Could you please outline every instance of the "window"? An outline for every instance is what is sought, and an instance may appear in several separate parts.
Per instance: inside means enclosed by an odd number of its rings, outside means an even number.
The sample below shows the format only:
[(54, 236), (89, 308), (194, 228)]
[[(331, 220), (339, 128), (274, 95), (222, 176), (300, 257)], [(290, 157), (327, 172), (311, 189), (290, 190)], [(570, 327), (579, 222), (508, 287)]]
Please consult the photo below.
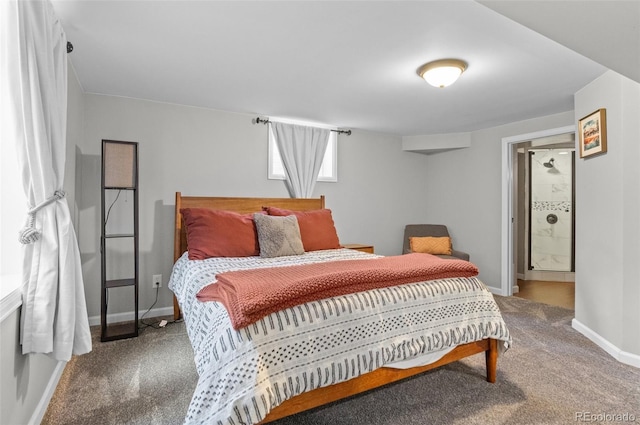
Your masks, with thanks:
[[(25, 224), (27, 208), (27, 204), (20, 179), (16, 153), (13, 143), (5, 139), (0, 150), (0, 188), (1, 192), (0, 203), (0, 274), (7, 275), (22, 273), (22, 250), (18, 239), (20, 230)], [(3, 112), (2, 117), (8, 117)]]
[(9, 95), (11, 82), (8, 77), (9, 65), (17, 63), (17, 48), (10, 49), (8, 33), (17, 26), (17, 19), (12, 7), (4, 2), (0, 2), (0, 14), (2, 22), (0, 26), (0, 106), (0, 172), (0, 320), (3, 320), (15, 311), (21, 303), (22, 263), (23, 251), (18, 239), (20, 229), (24, 226), (26, 218), (27, 204), (20, 178), (20, 170), (14, 145), (15, 131), (19, 131), (19, 127), (16, 122), (14, 107)]
[[(0, 150), (0, 319), (4, 319), (14, 312), (21, 304), (22, 263), (23, 251), (18, 239), (20, 230), (25, 225), (27, 205), (21, 181), (18, 177), (20, 175), (15, 148), (11, 132), (16, 126), (12, 125), (14, 120), (14, 114), (9, 109), (8, 102), (0, 101)], [(0, 91), (5, 93), (8, 82), (5, 78), (0, 83)], [(0, 79), (7, 73), (0, 73)]]
[[(321, 167), (318, 176), (317, 181), (330, 182), (337, 182), (337, 133), (332, 131), (330, 134), (329, 139)], [(268, 156), (268, 178), (276, 180), (285, 180), (285, 173), (282, 161), (271, 127), (269, 127)], [(308, 125), (307, 123), (279, 120), (277, 121), (293, 124)]]

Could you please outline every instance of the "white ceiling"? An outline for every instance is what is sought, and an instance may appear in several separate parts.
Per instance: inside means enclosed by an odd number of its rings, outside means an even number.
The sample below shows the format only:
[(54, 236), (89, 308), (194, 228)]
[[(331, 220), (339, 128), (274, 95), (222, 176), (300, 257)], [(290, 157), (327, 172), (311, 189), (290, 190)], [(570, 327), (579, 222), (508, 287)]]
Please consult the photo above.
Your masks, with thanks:
[(574, 0), (557, 0), (551, 1), (529, 0), (508, 1), (500, 0), (478, 2), (534, 30), (611, 69), (640, 83), (640, 0), (617, 1), (605, 0), (578, 1)]
[[(474, 1), (324, 1), (271, 2), (265, 1), (95, 1), (52, 0), (55, 9), (74, 48), (70, 59), (85, 92), (122, 96), (267, 116), (299, 119), (355, 129), (363, 129), (401, 135), (414, 135), (464, 132), (573, 109), (573, 94), (607, 70), (604, 66)], [(455, 85), (442, 89), (432, 88), (417, 76), (416, 69), (427, 61), (451, 57), (464, 59), (470, 66)], [(627, 46), (609, 46), (613, 52), (620, 47), (620, 57)], [(640, 48), (640, 44), (631, 39), (630, 48)]]

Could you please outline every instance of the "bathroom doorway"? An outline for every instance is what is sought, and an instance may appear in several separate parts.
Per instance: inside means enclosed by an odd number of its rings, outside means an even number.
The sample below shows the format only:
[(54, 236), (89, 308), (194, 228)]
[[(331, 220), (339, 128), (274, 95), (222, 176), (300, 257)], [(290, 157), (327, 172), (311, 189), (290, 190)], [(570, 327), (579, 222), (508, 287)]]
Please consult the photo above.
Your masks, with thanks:
[(517, 225), (515, 249), (517, 283), (513, 294), (542, 302), (573, 308), (575, 289), (574, 279), (575, 263), (574, 257), (575, 203), (575, 150), (574, 133), (569, 133), (517, 143), (517, 177), (513, 179), (516, 184)]

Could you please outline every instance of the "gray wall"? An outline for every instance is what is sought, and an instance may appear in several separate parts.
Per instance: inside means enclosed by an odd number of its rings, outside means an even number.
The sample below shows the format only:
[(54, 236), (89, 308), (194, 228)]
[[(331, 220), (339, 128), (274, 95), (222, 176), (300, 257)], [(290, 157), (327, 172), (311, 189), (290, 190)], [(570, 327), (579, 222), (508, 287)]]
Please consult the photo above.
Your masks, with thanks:
[[(0, 349), (0, 410), (1, 414), (0, 423), (7, 424), (25, 424), (32, 420), (38, 420), (44, 412), (47, 403), (61, 372), (61, 366), (56, 370), (58, 362), (43, 354), (22, 355), (19, 339), (19, 329), (20, 317), (18, 309), (0, 323), (0, 337), (2, 341)], [(69, 61), (68, 80), (68, 110), (66, 163), (64, 187), (72, 218), (77, 217), (75, 204), (76, 170), (76, 159), (77, 145), (81, 143), (83, 136), (83, 123), (84, 95)]]
[[(146, 311), (155, 300), (155, 291), (150, 284), (151, 275), (161, 273), (164, 280), (156, 308), (172, 306), (172, 293), (166, 288), (173, 262), (173, 230), (175, 191), (181, 191), (184, 195), (288, 197), (284, 181), (267, 180), (267, 127), (250, 122), (255, 116), (126, 98), (87, 94), (85, 98), (85, 136), (81, 151), (80, 243), (89, 316), (99, 316), (100, 258), (99, 254), (100, 212), (100, 152), (102, 139), (139, 142), (140, 180), (140, 311)], [(397, 136), (354, 130), (351, 136), (340, 136), (338, 142), (338, 183), (318, 182), (314, 196), (326, 195), (327, 207), (332, 209), (341, 242), (374, 244), (376, 252), (387, 255), (401, 253), (403, 226), (409, 222), (423, 222), (431, 200), (425, 185), (428, 159), (424, 156), (401, 151), (401, 138)], [(126, 311), (131, 309), (124, 299), (118, 307), (114, 299), (110, 304), (110, 311)]]
[(576, 295), (575, 312), (577, 321), (624, 352), (640, 356), (640, 257), (640, 143), (640, 128), (637, 123), (640, 112), (640, 85), (610, 70), (575, 94), (575, 121), (600, 108), (606, 108), (608, 149), (606, 154), (576, 160), (576, 229)]

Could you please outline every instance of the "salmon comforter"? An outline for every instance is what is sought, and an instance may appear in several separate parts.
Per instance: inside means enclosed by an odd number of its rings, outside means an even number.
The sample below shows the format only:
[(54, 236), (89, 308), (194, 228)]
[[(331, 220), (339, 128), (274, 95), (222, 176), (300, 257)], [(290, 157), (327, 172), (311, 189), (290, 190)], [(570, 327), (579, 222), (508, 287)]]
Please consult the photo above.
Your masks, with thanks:
[(217, 301), (223, 304), (229, 314), (233, 328), (237, 330), (247, 326), (274, 312), (312, 301), (375, 289), (429, 280), (478, 276), (478, 269), (474, 264), (461, 260), (443, 259), (427, 254), (412, 253), (412, 254), (371, 259), (338, 261), (251, 270), (243, 270), (221, 273), (216, 276), (217, 282), (206, 286), (197, 293), (197, 298), (201, 301)]

